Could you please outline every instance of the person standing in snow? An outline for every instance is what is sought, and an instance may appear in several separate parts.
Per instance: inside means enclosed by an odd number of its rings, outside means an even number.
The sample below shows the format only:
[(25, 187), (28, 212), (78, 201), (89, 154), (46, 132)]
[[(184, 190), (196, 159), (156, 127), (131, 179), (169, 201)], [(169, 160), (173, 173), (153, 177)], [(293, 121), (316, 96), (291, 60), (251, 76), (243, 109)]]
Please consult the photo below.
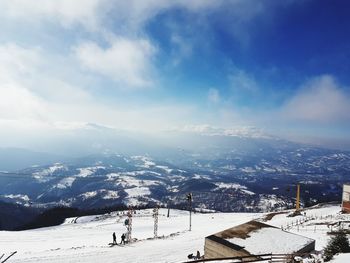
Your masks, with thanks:
[(114, 231), (112, 235), (113, 237), (113, 244), (116, 244), (116, 235)]
[(121, 237), (121, 244), (125, 244), (125, 239), (126, 237), (124, 233), (123, 233)]
[(199, 259), (200, 259), (200, 253), (197, 249), (196, 258)]

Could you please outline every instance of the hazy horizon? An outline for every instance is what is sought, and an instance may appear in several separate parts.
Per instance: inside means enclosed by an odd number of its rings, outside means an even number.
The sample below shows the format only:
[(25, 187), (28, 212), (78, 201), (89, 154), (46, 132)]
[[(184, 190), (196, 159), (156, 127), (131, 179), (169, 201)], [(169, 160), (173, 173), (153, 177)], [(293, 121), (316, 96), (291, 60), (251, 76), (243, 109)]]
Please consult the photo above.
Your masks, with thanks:
[(100, 130), (94, 135), (97, 141), (115, 131), (144, 137), (139, 140), (147, 140), (149, 135), (157, 143), (157, 137), (169, 131), (198, 133), (216, 130), (229, 130), (239, 132), (256, 132), (289, 140), (334, 149), (350, 150), (350, 36), (350, 19), (347, 12), (350, 6), (347, 1), (263, 1), (242, 0), (228, 1), (162, 1), (154, 0), (146, 1), (92, 0), (76, 1), (15, 0), (0, 2), (0, 118), (0, 148), (15, 147), (43, 151), (56, 141), (68, 149), (73, 139), (82, 145), (93, 140), (83, 140), (86, 128)]

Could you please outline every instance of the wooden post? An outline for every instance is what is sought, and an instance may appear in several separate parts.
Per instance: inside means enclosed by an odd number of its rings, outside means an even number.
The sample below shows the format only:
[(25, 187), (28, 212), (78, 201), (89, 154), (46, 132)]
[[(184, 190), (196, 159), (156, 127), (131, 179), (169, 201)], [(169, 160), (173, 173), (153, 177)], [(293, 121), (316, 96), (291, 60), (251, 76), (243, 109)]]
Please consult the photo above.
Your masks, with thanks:
[(296, 211), (299, 211), (300, 209), (300, 184), (298, 184), (297, 187), (296, 203)]

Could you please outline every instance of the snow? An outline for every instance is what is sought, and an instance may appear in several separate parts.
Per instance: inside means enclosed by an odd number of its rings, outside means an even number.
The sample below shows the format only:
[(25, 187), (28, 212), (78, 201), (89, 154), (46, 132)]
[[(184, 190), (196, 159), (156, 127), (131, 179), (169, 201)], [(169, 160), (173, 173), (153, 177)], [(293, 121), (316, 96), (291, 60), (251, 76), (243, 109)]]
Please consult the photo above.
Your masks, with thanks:
[(332, 263), (349, 263), (350, 261), (350, 253), (345, 253), (347, 254), (340, 254), (335, 256), (333, 260), (329, 261)]
[(78, 171), (79, 169), (79, 174), (76, 176), (81, 177), (86, 177), (91, 175), (95, 172), (94, 171), (91, 167), (87, 167), (83, 168), (79, 168)]
[(263, 228), (249, 233), (249, 237), (245, 239), (239, 238), (231, 238), (226, 240), (230, 242), (243, 247), (248, 251), (253, 254), (264, 254), (268, 253), (281, 254), (287, 254), (298, 251), (308, 244), (312, 242), (312, 240), (299, 235), (289, 233), (277, 228), (267, 227), (269, 228)]
[(251, 191), (245, 189), (241, 189), (241, 191), (249, 195), (255, 195), (255, 193)]
[(133, 177), (128, 176), (124, 176), (124, 177), (117, 180), (115, 182), (120, 184), (124, 187), (132, 186), (139, 187), (157, 185), (162, 184), (162, 182), (151, 180), (143, 180), (137, 179)]
[(243, 172), (250, 173), (254, 173), (255, 171), (255, 169), (251, 167), (244, 167), (239, 169)]
[(132, 156), (131, 159), (136, 160), (142, 161), (144, 163), (141, 165), (137, 165), (137, 166), (146, 168), (150, 168), (154, 166), (155, 166), (155, 164), (152, 160), (152, 159), (146, 156)]
[(80, 195), (81, 196), (82, 196), (84, 200), (87, 199), (95, 197), (97, 195), (97, 191), (89, 191), (91, 192), (86, 192)]
[(177, 262), (187, 260), (187, 255), (198, 250), (203, 254), (204, 237), (208, 235), (255, 218), (257, 214), (192, 214), (192, 231), (188, 232), (188, 211), (170, 210), (170, 218), (166, 217), (167, 209), (160, 209), (158, 235), (165, 238), (147, 240), (153, 237), (153, 219), (151, 210), (138, 211), (133, 220), (133, 238), (137, 238), (138, 242), (122, 247), (117, 246), (110, 248), (107, 244), (112, 241), (112, 233), (116, 231), (118, 242), (120, 236), (126, 229), (123, 223), (127, 216), (113, 214), (97, 221), (95, 215), (88, 218), (78, 218), (76, 225), (67, 223), (58, 226), (18, 232), (0, 231), (0, 245), (2, 253), (18, 252), (11, 260), (11, 262), (106, 262)]
[(165, 171), (168, 173), (170, 173), (174, 170), (172, 168), (171, 170), (168, 166), (164, 166), (158, 165), (156, 167)]
[(53, 188), (64, 189), (72, 186), (72, 185), (76, 178), (74, 177), (67, 177), (59, 181), (59, 183), (54, 186), (53, 187)]
[(254, 195), (255, 193), (251, 191), (247, 190), (247, 187), (236, 183), (225, 183), (219, 182), (221, 183), (216, 183), (217, 187), (216, 189), (225, 189), (229, 188), (233, 189), (240, 190), (245, 193), (250, 195)]
[(263, 170), (267, 172), (275, 172), (276, 170), (272, 168), (266, 167), (264, 167)]
[(55, 171), (60, 170), (66, 170), (67, 168), (67, 167), (59, 163), (55, 163), (54, 165), (48, 168), (41, 170), (43, 171), (33, 173), (33, 177), (39, 181), (40, 182), (46, 182), (50, 180), (47, 176), (52, 175)]
[(7, 195), (4, 195), (5, 198), (15, 199), (19, 199), (27, 202), (30, 200), (28, 196), (29, 195), (15, 194), (17, 195), (11, 194)]
[[(166, 217), (167, 209), (160, 209), (159, 218), (158, 235), (163, 238), (153, 240), (153, 224), (152, 209), (136, 211), (133, 217), (133, 232), (132, 237), (138, 239), (134, 243), (124, 246), (109, 247), (108, 243), (112, 241), (112, 233), (115, 232), (119, 242), (121, 234), (127, 230), (123, 224), (126, 218), (126, 212), (114, 212), (110, 214), (72, 218), (68, 218), (65, 223), (59, 226), (23, 231), (12, 232), (8, 231), (0, 231), (0, 252), (7, 255), (14, 250), (18, 253), (8, 262), (43, 262), (57, 263), (62, 262), (83, 263), (96, 262), (182, 262), (187, 260), (187, 255), (198, 250), (203, 254), (204, 241), (205, 237), (252, 220), (263, 219), (266, 214), (236, 213), (208, 213), (204, 214), (192, 213), (192, 231), (188, 231), (189, 221), (189, 215), (188, 211), (170, 210), (170, 218)], [(298, 227), (295, 222), (304, 216), (293, 217), (287, 217), (289, 210), (282, 214), (278, 214), (265, 223), (279, 227), (294, 224), (287, 231), (300, 235), (311, 238), (316, 240), (316, 249), (320, 250), (324, 247), (328, 239), (326, 225), (318, 225), (323, 222), (335, 222), (339, 220), (350, 220), (350, 215), (339, 215), (340, 205), (330, 205), (307, 210), (306, 215), (310, 219)], [(259, 244), (259, 249), (271, 249), (265, 246), (269, 238), (268, 233), (263, 231), (258, 233), (260, 238), (255, 245)], [(349, 255), (338, 255), (333, 262), (340, 263), (349, 262)], [(282, 244), (289, 246), (300, 239), (297, 235), (295, 239), (289, 235), (290, 244), (285, 243), (273, 244), (284, 249)], [(275, 230), (274, 236), (284, 234), (280, 230)], [(141, 192), (130, 193), (134, 195), (145, 194)], [(313, 231), (316, 225), (318, 230)], [(244, 246), (254, 245), (248, 243)], [(283, 239), (281, 235), (279, 239)]]
[(103, 199), (117, 199), (119, 198), (118, 191), (107, 190), (105, 191), (104, 192), (102, 198)]
[(225, 183), (219, 182), (221, 183), (216, 183), (217, 187), (220, 188), (227, 188), (242, 189), (246, 189), (246, 187), (236, 183)]
[(194, 179), (205, 179), (210, 180), (210, 176), (206, 175), (195, 174), (191, 177)]
[[(266, 223), (273, 225), (277, 227), (282, 227), (290, 232), (302, 235), (316, 240), (316, 250), (322, 250), (326, 245), (329, 238), (326, 233), (331, 230), (328, 227), (328, 223), (338, 222), (340, 220), (350, 220), (350, 214), (346, 215), (340, 214), (340, 205), (328, 205), (330, 206), (318, 207), (314, 209), (310, 209), (306, 211), (306, 217), (302, 216), (294, 217), (286, 217), (286, 214), (281, 214), (274, 216), (272, 220)], [(301, 224), (297, 224), (297, 222), (304, 219), (308, 219), (305, 223)]]
[(128, 195), (126, 204), (135, 206), (141, 204), (140, 200), (139, 202), (139, 197), (142, 197), (149, 196), (151, 193), (148, 187), (132, 187), (134, 188), (124, 189), (124, 190)]
[(275, 195), (260, 195), (259, 205), (257, 205), (263, 209), (263, 211), (270, 211), (274, 210), (279, 207), (283, 207), (285, 205), (285, 201)]
[(95, 191), (86, 192), (82, 194), (78, 195), (81, 196), (83, 199), (84, 200), (95, 197), (96, 196), (99, 194), (101, 194), (102, 199), (118, 199), (119, 197), (118, 191), (115, 191), (102, 189), (101, 190)]
[(135, 187), (133, 188), (125, 189), (125, 192), (127, 192), (129, 197), (136, 197), (140, 196), (149, 195), (151, 194), (149, 188), (145, 187)]

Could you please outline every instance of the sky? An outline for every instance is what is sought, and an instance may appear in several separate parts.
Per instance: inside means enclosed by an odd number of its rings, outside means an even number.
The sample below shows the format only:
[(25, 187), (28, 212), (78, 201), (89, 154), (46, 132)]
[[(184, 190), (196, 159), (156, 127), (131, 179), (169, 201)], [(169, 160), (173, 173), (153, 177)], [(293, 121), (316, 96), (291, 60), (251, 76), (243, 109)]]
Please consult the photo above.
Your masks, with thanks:
[(259, 129), (265, 133), (302, 142), (350, 149), (350, 17), (348, 13), (350, 2), (346, 0), (268, 0), (262, 1), (254, 0), (191, 0), (128, 0), (0, 0), (0, 146), (22, 146), (26, 141), (63, 131), (76, 132), (87, 124), (93, 124), (125, 131), (139, 131), (149, 133), (173, 130), (184, 131), (201, 131), (211, 129)]

